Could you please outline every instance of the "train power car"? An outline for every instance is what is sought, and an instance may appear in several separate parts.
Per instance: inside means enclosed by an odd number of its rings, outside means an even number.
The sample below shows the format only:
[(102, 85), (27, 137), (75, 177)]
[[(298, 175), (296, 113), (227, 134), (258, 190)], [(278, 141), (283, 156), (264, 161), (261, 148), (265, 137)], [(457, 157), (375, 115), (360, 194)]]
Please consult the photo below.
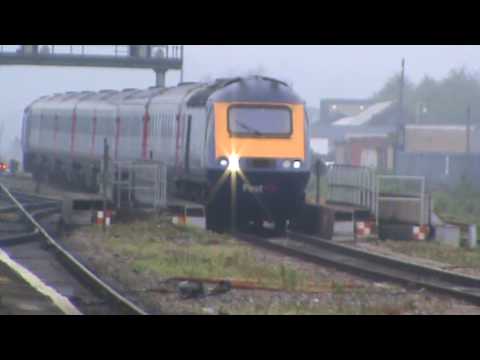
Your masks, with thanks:
[(126, 89), (122, 91), (105, 90), (98, 92), (72, 92), (43, 97), (32, 103), (25, 111), (22, 136), (25, 170), (35, 174), (46, 174), (51, 181), (61, 181), (92, 189), (98, 188), (97, 179), (101, 166), (104, 138), (109, 142), (112, 160), (153, 160), (167, 163), (169, 184), (173, 184), (178, 194), (206, 203), (207, 229), (221, 230), (229, 226), (233, 208), (238, 226), (254, 223), (260, 225), (265, 220), (274, 222), (281, 231), (303, 203), (310, 172), (308, 121), (303, 100), (285, 83), (269, 78), (256, 76), (245, 78), (220, 79), (208, 84), (184, 83), (172, 88), (151, 88), (146, 90)]

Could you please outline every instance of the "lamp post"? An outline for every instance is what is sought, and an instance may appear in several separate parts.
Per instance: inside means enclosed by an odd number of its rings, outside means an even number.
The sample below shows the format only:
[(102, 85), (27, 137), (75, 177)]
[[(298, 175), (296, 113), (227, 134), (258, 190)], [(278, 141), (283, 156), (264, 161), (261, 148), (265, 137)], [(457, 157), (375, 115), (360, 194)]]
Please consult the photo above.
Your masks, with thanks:
[(421, 123), (419, 122), (423, 119), (421, 118), (428, 113), (428, 107), (423, 103), (419, 103), (417, 104), (416, 119), (416, 123)]

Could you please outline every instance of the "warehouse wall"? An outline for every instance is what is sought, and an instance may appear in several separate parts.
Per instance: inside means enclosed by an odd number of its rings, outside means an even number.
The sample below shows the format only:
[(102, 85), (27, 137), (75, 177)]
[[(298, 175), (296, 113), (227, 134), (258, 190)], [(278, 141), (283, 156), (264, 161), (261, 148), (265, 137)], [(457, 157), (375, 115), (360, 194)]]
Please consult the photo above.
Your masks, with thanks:
[(425, 153), (417, 153), (397, 152), (396, 157), (396, 171), (397, 175), (421, 176), (425, 176), (428, 185), (444, 185), (452, 188), (461, 184), (464, 178), (470, 177), (470, 183), (480, 191), (480, 154), (471, 155), (471, 159), (465, 154)]
[[(406, 128), (405, 151), (415, 153), (454, 153), (458, 154), (465, 153), (467, 148), (467, 131), (465, 126), (433, 126), (411, 125)], [(480, 148), (480, 129), (472, 128), (470, 140), (472, 151), (478, 152)]]

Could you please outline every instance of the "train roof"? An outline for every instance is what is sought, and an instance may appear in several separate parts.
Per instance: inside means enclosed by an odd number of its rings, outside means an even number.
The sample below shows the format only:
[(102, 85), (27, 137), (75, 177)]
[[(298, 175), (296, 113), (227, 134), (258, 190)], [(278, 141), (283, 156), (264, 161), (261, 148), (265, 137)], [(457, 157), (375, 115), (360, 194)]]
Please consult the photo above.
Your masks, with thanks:
[(237, 78), (227, 82), (219, 89), (210, 96), (210, 100), (217, 102), (266, 102), (277, 103), (304, 104), (303, 99), (299, 96), (285, 83), (275, 79), (259, 76), (253, 76), (255, 77), (243, 78)]
[(168, 88), (156, 87), (151, 87), (147, 89), (102, 90), (95, 92), (87, 91), (56, 94), (38, 99), (31, 104), (29, 108), (48, 108), (55, 107), (64, 108), (79, 106), (83, 107), (95, 103), (99, 106), (114, 106), (121, 103), (130, 104), (145, 104), (150, 101), (153, 103), (178, 102), (187, 97), (187, 107), (205, 107), (208, 101), (223, 102), (268, 102), (273, 103), (277, 102), (295, 104), (303, 104), (304, 102), (286, 83), (270, 78), (258, 76), (244, 78), (232, 78), (218, 79), (211, 84), (199, 83), (182, 83), (177, 86)]

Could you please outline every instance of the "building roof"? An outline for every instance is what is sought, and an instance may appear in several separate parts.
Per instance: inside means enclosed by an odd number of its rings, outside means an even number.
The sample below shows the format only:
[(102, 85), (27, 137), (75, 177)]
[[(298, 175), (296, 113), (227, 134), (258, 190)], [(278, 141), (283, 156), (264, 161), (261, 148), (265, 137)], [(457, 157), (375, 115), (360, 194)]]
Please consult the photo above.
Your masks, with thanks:
[(385, 102), (377, 103), (370, 106), (356, 116), (346, 117), (338, 120), (332, 124), (335, 126), (359, 126), (368, 124), (374, 117), (380, 114), (386, 110), (390, 108), (390, 106), (395, 102), (391, 101), (387, 101)]
[(320, 105), (320, 121), (325, 124), (331, 124), (336, 121), (344, 117), (358, 115), (362, 111), (373, 103), (375, 102), (370, 99), (359, 99), (331, 98), (321, 100)]
[[(406, 129), (417, 130), (424, 130), (445, 131), (466, 131), (467, 127), (466, 125), (455, 125), (433, 124), (408, 124), (407, 126), (406, 124)], [(476, 129), (476, 126), (472, 125), (471, 128), (472, 131)]]
[(381, 138), (388, 138), (390, 134), (386, 133), (349, 133), (345, 135), (345, 139), (349, 140), (350, 139), (362, 139)]

